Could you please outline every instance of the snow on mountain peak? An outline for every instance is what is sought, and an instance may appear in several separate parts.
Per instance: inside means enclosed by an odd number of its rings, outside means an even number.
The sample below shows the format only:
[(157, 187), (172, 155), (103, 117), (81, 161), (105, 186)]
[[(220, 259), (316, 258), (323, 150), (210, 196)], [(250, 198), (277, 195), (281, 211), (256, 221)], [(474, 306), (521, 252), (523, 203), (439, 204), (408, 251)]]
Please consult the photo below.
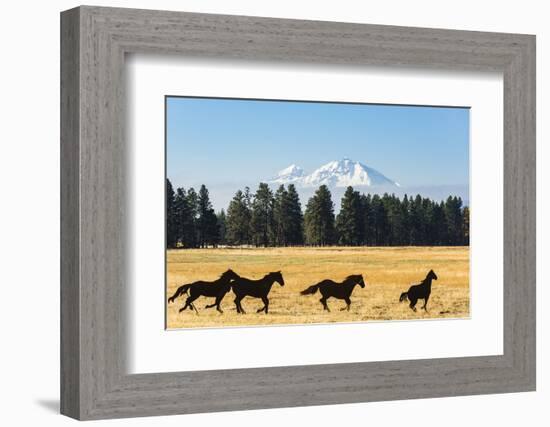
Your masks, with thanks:
[(303, 178), (305, 174), (304, 170), (300, 167), (294, 164), (293, 164), (278, 172), (275, 178), (270, 182), (277, 183), (290, 183), (298, 181)]
[(365, 186), (399, 186), (399, 184), (391, 180), (378, 171), (358, 162), (345, 157), (339, 161), (332, 161), (320, 167), (310, 174), (306, 175), (303, 169), (293, 164), (286, 168), (280, 171), (275, 179), (270, 182), (276, 183), (294, 183), (303, 187), (316, 187), (323, 184), (330, 187)]

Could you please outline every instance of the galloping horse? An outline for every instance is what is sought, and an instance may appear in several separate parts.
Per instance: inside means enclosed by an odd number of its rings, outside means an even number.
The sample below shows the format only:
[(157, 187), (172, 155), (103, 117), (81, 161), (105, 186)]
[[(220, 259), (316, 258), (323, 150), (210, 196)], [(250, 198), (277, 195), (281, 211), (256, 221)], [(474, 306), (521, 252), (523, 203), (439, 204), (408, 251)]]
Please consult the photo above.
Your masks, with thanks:
[(424, 299), (424, 304), (422, 308), (427, 312), (427, 305), (431, 292), (431, 286), (432, 280), (437, 280), (438, 278), (434, 271), (430, 270), (426, 277), (420, 284), (411, 286), (407, 292), (403, 292), (400, 296), (399, 302), (407, 301), (407, 298), (410, 302), (409, 306), (412, 310), (416, 312), (416, 304), (418, 299)]
[(231, 281), (240, 277), (230, 269), (227, 269), (217, 280), (210, 282), (202, 281), (198, 281), (180, 286), (177, 290), (168, 300), (169, 303), (174, 302), (175, 299), (181, 295), (189, 291), (189, 295), (183, 307), (178, 311), (180, 312), (184, 311), (188, 306), (198, 313), (197, 309), (193, 304), (194, 301), (201, 296), (212, 297), (216, 297), (216, 304), (217, 309), (221, 314), (223, 312), (220, 307), (221, 301), (225, 295), (231, 288)]
[(267, 297), (271, 289), (272, 285), (276, 282), (280, 284), (280, 286), (284, 286), (284, 280), (280, 271), (276, 272), (270, 272), (261, 279), (257, 280), (253, 280), (241, 277), (237, 278), (231, 283), (231, 287), (235, 295), (235, 304), (238, 313), (242, 314), (246, 313), (241, 304), (242, 299), (246, 296), (249, 296), (262, 299), (265, 306), (257, 310), (257, 314), (263, 311), (268, 314), (269, 301)]
[(301, 292), (301, 295), (306, 295), (315, 294), (319, 290), (322, 296), (320, 300), (323, 306), (324, 310), (330, 311), (327, 304), (327, 299), (332, 297), (345, 300), (347, 306), (341, 309), (342, 311), (347, 309), (349, 312), (351, 303), (350, 296), (354, 288), (357, 284), (363, 289), (365, 285), (362, 275), (358, 275), (349, 275), (344, 281), (340, 283), (327, 279), (309, 287)]
[[(215, 299), (214, 303), (206, 305), (205, 308), (206, 309), (216, 306), (216, 308), (219, 312), (223, 313), (223, 312), (220, 308), (220, 304), (222, 300), (225, 296), (228, 291), (229, 289), (230, 291), (231, 286), (228, 286), (230, 287), (226, 290), (225, 291), (225, 287), (222, 292), (216, 296), (216, 301)], [(239, 277), (241, 276), (236, 275)]]

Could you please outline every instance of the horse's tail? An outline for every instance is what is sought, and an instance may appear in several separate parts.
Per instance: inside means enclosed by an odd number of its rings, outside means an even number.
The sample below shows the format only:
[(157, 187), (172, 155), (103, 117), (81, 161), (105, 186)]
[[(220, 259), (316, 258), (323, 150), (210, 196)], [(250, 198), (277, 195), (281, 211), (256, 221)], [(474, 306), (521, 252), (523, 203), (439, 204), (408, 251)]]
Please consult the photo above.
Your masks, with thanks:
[(313, 285), (304, 290), (299, 293), (302, 295), (306, 295), (315, 294), (317, 291), (319, 287), (319, 284), (315, 284), (317, 285)]
[(400, 296), (399, 301), (400, 302), (406, 301), (408, 298), (408, 294), (407, 292), (403, 292)]
[(186, 294), (188, 293), (188, 289), (190, 288), (192, 284), (187, 284), (179, 287), (177, 290), (168, 300), (169, 303), (172, 302), (181, 295), (185, 293)]

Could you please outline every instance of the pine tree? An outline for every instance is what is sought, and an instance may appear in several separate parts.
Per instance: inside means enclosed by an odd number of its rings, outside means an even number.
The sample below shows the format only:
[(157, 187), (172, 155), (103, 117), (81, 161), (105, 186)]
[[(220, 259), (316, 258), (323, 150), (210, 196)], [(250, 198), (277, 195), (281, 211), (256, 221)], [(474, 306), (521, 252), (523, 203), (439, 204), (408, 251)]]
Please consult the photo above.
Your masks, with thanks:
[(289, 184), (287, 192), (288, 200), (289, 223), (286, 228), (288, 233), (287, 238), (287, 243), (291, 245), (300, 245), (304, 243), (303, 230), (303, 222), (304, 222), (300, 200), (294, 184)]
[(463, 211), (462, 232), (462, 243), (460, 244), (464, 245), (469, 246), (470, 242), (470, 230), (469, 232), (470, 224), (470, 211), (469, 207), (464, 207)]
[(238, 190), (230, 203), (227, 211), (226, 226), (226, 239), (228, 244), (238, 245), (250, 244), (250, 228), (251, 214), (245, 193), (240, 190)]
[(280, 185), (275, 194), (273, 205), (273, 234), (274, 244), (278, 246), (287, 246), (289, 243), (289, 230), (291, 222), (290, 213), (289, 195), (284, 185)]
[(362, 244), (367, 245), (374, 245), (373, 240), (374, 230), (373, 232), (372, 215), (372, 199), (370, 194), (361, 194), (361, 200), (363, 219), (363, 225), (364, 235)]
[(198, 208), (197, 211), (198, 216), (197, 221), (198, 243), (201, 248), (205, 248), (209, 245), (217, 245), (219, 233), (217, 222), (217, 218), (209, 197), (209, 191), (203, 183), (200, 188), (197, 203)]
[(372, 198), (371, 203), (372, 222), (373, 238), (373, 246), (385, 246), (387, 243), (387, 238), (389, 226), (388, 225), (388, 219), (385, 207), (383, 202), (379, 195), (375, 194)]
[(182, 198), (181, 203), (181, 208), (180, 212), (181, 218), (182, 240), (185, 247), (192, 248), (196, 248), (198, 245), (198, 226), (197, 222), (198, 212), (198, 196), (193, 187), (190, 187), (185, 195), (185, 191), (180, 197)]
[(186, 194), (184, 188), (177, 188), (174, 200), (174, 212), (175, 220), (174, 218), (175, 234), (176, 244), (180, 244), (185, 247), (189, 246), (188, 245), (188, 240), (186, 239), (187, 235), (186, 234), (187, 230), (186, 226), (190, 223), (186, 219), (186, 215), (190, 212), (187, 208)]
[(207, 189), (203, 183), (200, 188), (198, 194), (198, 223), (197, 221), (198, 229), (198, 239), (199, 247), (203, 248), (206, 244), (207, 238), (208, 216), (208, 212), (213, 208), (209, 199), (209, 193)]
[(257, 246), (262, 246), (266, 247), (273, 243), (274, 230), (273, 213), (273, 205), (274, 203), (272, 191), (266, 183), (260, 183), (257, 191), (256, 191), (252, 205), (251, 228), (251, 232), (252, 242)]
[(218, 246), (220, 234), (218, 222), (218, 218), (213, 208), (212, 208), (207, 211), (206, 224), (206, 238), (205, 240), (206, 246), (211, 245), (214, 247)]
[(247, 208), (251, 211), (252, 211), (253, 197), (248, 186), (246, 186), (244, 190), (244, 196), (243, 194), (244, 200), (244, 202)]
[(294, 185), (290, 184), (287, 191), (282, 184), (277, 190), (274, 197), (273, 208), (273, 243), (279, 246), (285, 246), (303, 244), (303, 219), (299, 197)]
[(224, 209), (220, 209), (222, 210), (216, 215), (217, 217), (218, 236), (217, 240), (219, 244), (223, 245), (227, 244), (226, 236), (227, 230), (227, 223), (226, 225), (227, 220), (226, 215)]
[(396, 246), (404, 244), (405, 237), (406, 233), (405, 228), (405, 217), (400, 199), (393, 194), (391, 195), (385, 194), (382, 198), (382, 202), (385, 208), (387, 219), (386, 223), (388, 228), (386, 236), (386, 244), (392, 246)]
[(177, 232), (177, 223), (176, 225), (177, 218), (175, 208), (175, 193), (172, 184), (168, 178), (166, 181), (166, 244), (167, 248), (175, 248), (178, 239)]
[(433, 244), (434, 238), (432, 230), (434, 229), (434, 207), (435, 203), (428, 198), (424, 198), (422, 201), (423, 218), (424, 222), (422, 225), (422, 232), (424, 237), (422, 245), (432, 246)]
[(407, 246), (411, 244), (411, 215), (410, 211), (411, 205), (408, 198), (406, 194), (401, 202), (398, 197), (396, 198), (401, 212), (400, 218), (401, 222), (401, 233), (398, 240), (399, 244)]
[(460, 245), (463, 239), (461, 238), (462, 232), (462, 200), (459, 198), (450, 196), (446, 199), (444, 210), (446, 222), (447, 234), (447, 245)]
[(415, 246), (424, 245), (426, 239), (424, 234), (425, 230), (425, 226), (426, 220), (421, 196), (417, 195), (414, 200), (411, 197), (410, 204), (411, 235), (410, 244)]
[(357, 246), (363, 243), (364, 235), (364, 213), (362, 208), (361, 197), (358, 191), (354, 191), (352, 186), (348, 186), (341, 202), (341, 208), (336, 220), (336, 228), (338, 235), (338, 240), (339, 244), (344, 245)]
[(207, 189), (204, 184), (199, 188), (198, 199), (198, 216), (197, 221), (198, 241), (199, 247), (204, 248), (207, 243), (208, 235), (209, 211), (213, 208), (209, 199), (209, 193)]
[(335, 234), (334, 221), (334, 205), (331, 199), (331, 193), (326, 185), (321, 185), (312, 197), (308, 201), (304, 218), (305, 242), (310, 245), (321, 246), (331, 245), (334, 241)]
[(431, 231), (432, 241), (432, 245), (439, 246), (447, 244), (448, 238), (447, 228), (445, 214), (444, 201), (439, 203), (434, 203), (432, 211)]

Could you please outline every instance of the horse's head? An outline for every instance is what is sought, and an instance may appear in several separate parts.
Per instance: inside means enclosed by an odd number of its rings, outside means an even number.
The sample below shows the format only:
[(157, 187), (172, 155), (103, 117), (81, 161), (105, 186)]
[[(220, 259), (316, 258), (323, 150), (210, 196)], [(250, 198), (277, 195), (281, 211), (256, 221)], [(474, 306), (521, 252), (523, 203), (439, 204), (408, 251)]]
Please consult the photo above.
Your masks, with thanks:
[(351, 275), (346, 278), (346, 280), (352, 281), (354, 284), (358, 284), (361, 288), (364, 288), (365, 287), (365, 283), (362, 275), (360, 274), (356, 275)]
[(240, 276), (231, 269), (227, 269), (222, 275), (221, 278), (229, 280), (235, 280), (239, 278)]
[(276, 271), (278, 272), (273, 272), (269, 273), (269, 274), (274, 281), (280, 284), (280, 286), (284, 286), (284, 280), (281, 271)]
[(430, 279), (437, 280), (438, 278), (436, 274), (433, 270), (430, 270), (427, 276), (425, 277), (428, 279)]

